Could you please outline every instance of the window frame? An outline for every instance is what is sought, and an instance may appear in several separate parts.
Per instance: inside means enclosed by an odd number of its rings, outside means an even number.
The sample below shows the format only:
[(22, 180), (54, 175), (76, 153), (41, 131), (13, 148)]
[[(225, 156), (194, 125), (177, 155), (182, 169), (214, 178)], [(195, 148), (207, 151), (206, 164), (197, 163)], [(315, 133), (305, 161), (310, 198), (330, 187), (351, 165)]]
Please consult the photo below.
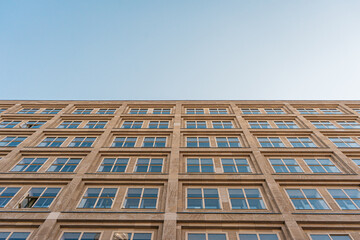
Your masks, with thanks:
[[(83, 192), (82, 193), (81, 197), (76, 206), (76, 209), (100, 209), (104, 210), (109, 209), (109, 210), (113, 208), (114, 206), (114, 204), (117, 199), (119, 192), (120, 192), (119, 187), (111, 186), (113, 185), (108, 186), (104, 186), (92, 185), (91, 186), (87, 186)], [(98, 196), (95, 201), (94, 206), (93, 208), (81, 208), (79, 207), (82, 200), (83, 200), (84, 196), (90, 188), (99, 188), (101, 189)], [(116, 189), (115, 195), (113, 198), (112, 204), (111, 204), (110, 208), (96, 208), (96, 206), (100, 199), (101, 194), (103, 193), (104, 189)]]
[[(221, 193), (219, 189), (220, 189), (220, 187), (206, 186), (207, 187), (195, 186), (189, 186), (185, 187), (185, 209), (186, 211), (193, 210), (204, 210), (217, 211), (224, 210), (223, 208), (221, 194), (219, 193)], [(196, 189), (201, 189), (202, 197), (201, 195), (202, 203), (202, 208), (189, 208), (188, 205), (188, 189), (191, 189), (189, 188)], [(217, 191), (218, 196), (219, 208), (206, 208), (205, 203), (205, 198), (204, 189), (216, 189)], [(214, 198), (209, 198), (212, 199)]]
[[(152, 210), (152, 211), (156, 210), (160, 210), (159, 207), (159, 206), (161, 199), (161, 191), (160, 187), (156, 187), (149, 185), (151, 186), (130, 186), (132, 187), (127, 186), (125, 192), (124, 190), (124, 195), (120, 207), (121, 205), (121, 209), (138, 209), (143, 211), (146, 210)], [(156, 205), (155, 208), (140, 208), (143, 198), (143, 196), (145, 189), (157, 189)], [(142, 190), (139, 200), (138, 207), (136, 208), (126, 208), (125, 206), (128, 193), (128, 190), (131, 188), (141, 188)]]

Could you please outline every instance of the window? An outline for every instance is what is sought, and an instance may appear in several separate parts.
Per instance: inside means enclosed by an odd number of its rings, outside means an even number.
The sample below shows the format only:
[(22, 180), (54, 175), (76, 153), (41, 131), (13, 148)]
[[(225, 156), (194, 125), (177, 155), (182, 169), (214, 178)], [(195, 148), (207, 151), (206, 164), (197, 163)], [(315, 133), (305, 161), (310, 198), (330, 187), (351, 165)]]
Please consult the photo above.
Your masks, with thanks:
[(151, 240), (152, 238), (152, 234), (150, 233), (123, 233), (119, 232), (114, 234), (113, 239), (117, 239), (122, 240), (122, 239), (131, 240)]
[(311, 138), (305, 137), (287, 137), (288, 140), (294, 148), (313, 148), (318, 147), (309, 139)]
[(221, 148), (228, 147), (241, 147), (239, 139), (236, 137), (216, 137), (217, 145), (219, 147), (223, 147)]
[(207, 137), (187, 137), (187, 147), (210, 147), (209, 138)]
[(213, 159), (209, 158), (187, 158), (187, 172), (190, 173), (200, 173), (198, 172), (205, 173), (213, 173), (214, 171)]
[(237, 189), (228, 189), (229, 196), (231, 204), (232, 209), (266, 209), (264, 202), (260, 193), (259, 189), (255, 188), (246, 188), (244, 189), (241, 188)]
[(328, 121), (311, 121), (311, 122), (316, 128), (321, 129), (333, 129), (338, 128), (330, 122)]
[(285, 147), (285, 146), (281, 140), (280, 138), (276, 137), (259, 137), (257, 138), (262, 148), (263, 147), (271, 147), (269, 148), (276, 147)]
[(342, 148), (356, 148), (360, 147), (360, 145), (351, 138), (349, 137), (331, 137), (329, 138), (337, 147)]
[(57, 158), (49, 168), (47, 171), (48, 172), (74, 172), (74, 171), (80, 162), (81, 160), (81, 158)]
[(1, 113), (7, 110), (7, 109), (4, 108), (0, 108), (0, 113)]
[(143, 109), (133, 108), (130, 110), (130, 114), (147, 114), (148, 109)]
[(72, 142), (67, 146), (69, 147), (91, 147), (96, 138), (97, 137), (75, 137)]
[(127, 192), (127, 193), (124, 204), (124, 208), (128, 208), (135, 209), (133, 208), (151, 209), (155, 209), (157, 205), (158, 189), (156, 188), (129, 188)]
[(104, 158), (98, 170), (98, 172), (125, 172), (129, 159), (130, 158)]
[(226, 173), (247, 173), (251, 172), (251, 168), (250, 167), (247, 159), (243, 158), (222, 158), (221, 161), (223, 167), (223, 171)]
[(213, 128), (222, 129), (222, 128), (226, 129), (233, 128), (233, 125), (231, 121), (212, 121), (213, 127)]
[(0, 128), (13, 128), (21, 122), (22, 121), (2, 121), (0, 124)]
[(96, 114), (114, 114), (116, 110), (117, 109), (99, 109)]
[(107, 209), (111, 208), (116, 194), (117, 192), (117, 188), (88, 188), (81, 201), (78, 207), (79, 208), (107, 208)]
[(355, 210), (360, 209), (360, 193), (359, 189), (328, 189), (328, 191), (335, 200), (342, 210)]
[(125, 121), (122, 126), (121, 128), (128, 128), (126, 129), (133, 128), (135, 129), (142, 128), (143, 121)]
[(161, 173), (162, 171), (163, 159), (159, 158), (138, 158), (137, 161), (135, 172), (140, 172), (144, 173), (148, 172), (153, 173)]
[(270, 124), (266, 121), (249, 121), (249, 124), (250, 128), (257, 128), (255, 129), (262, 128), (271, 128)]
[(26, 137), (21, 137), (13, 136), (15, 137), (9, 136), (8, 136), (4, 138), (0, 141), (0, 147), (15, 147), (19, 145), (20, 143), (26, 139)]
[(20, 126), (23, 128), (39, 128), (47, 122), (45, 121), (28, 121), (28, 122)]
[(214, 188), (188, 188), (187, 191), (187, 208), (190, 209), (220, 209), (220, 205), (219, 198), (218, 189)]
[(10, 171), (15, 172), (37, 172), (48, 159), (49, 158), (24, 158)]
[(272, 108), (268, 109), (265, 109), (265, 112), (268, 114), (285, 114), (285, 113), (282, 109), (278, 108)]
[(223, 108), (217, 108), (213, 109), (209, 109), (210, 114), (228, 114), (227, 109)]
[(20, 189), (20, 187), (0, 187), (0, 208), (4, 208), (11, 199), (17, 194)]
[(28, 193), (23, 201), (19, 204), (19, 208), (46, 208), (50, 207), (51, 204), (59, 192), (61, 188), (57, 188), (33, 187)]
[(355, 112), (360, 113), (360, 108), (355, 108), (357, 109), (353, 109)]
[(336, 122), (344, 128), (347, 129), (352, 129), (356, 128), (356, 129), (360, 128), (360, 123), (359, 123), (355, 121), (338, 121)]
[(55, 114), (59, 113), (62, 109), (50, 108), (46, 108), (48, 109), (44, 109), (41, 113), (42, 114)]
[(134, 147), (137, 139), (137, 137), (116, 137), (113, 142), (111, 147)]
[(335, 108), (334, 109), (328, 108), (322, 108), (324, 109), (319, 109), (325, 114), (342, 114), (344, 113), (339, 110)]
[(30, 232), (0, 232), (0, 239), (3, 240), (27, 240), (30, 234)]
[(78, 128), (78, 127), (81, 123), (81, 121), (64, 121), (56, 128), (70, 128), (68, 129)]
[(149, 128), (156, 128), (167, 129), (169, 124), (169, 121), (150, 121), (149, 126)]
[(306, 109), (304, 108), (301, 108), (297, 109), (300, 114), (320, 114), (314, 109), (310, 108)]
[(204, 114), (204, 109), (200, 108), (187, 108), (186, 110), (186, 114)]
[(37, 146), (40, 147), (60, 147), (67, 138), (68, 137), (47, 137)]
[(161, 109), (155, 109), (153, 110), (153, 114), (170, 114), (171, 113), (171, 109), (163, 108), (159, 108)]
[(243, 114), (260, 114), (262, 113), (258, 110), (260, 109), (241, 109)]
[(72, 113), (75, 114), (92, 114), (90, 113), (94, 110), (92, 109), (77, 109)]
[(143, 143), (142, 147), (166, 147), (166, 137), (145, 137)]
[(239, 240), (277, 240), (279, 239), (277, 235), (278, 234), (239, 234)]
[(276, 173), (302, 173), (303, 171), (301, 167), (298, 164), (295, 159), (289, 158), (280, 159), (282, 158), (278, 159), (269, 159), (270, 162), (273, 168)]
[(350, 235), (344, 234), (310, 234), (311, 240), (351, 240), (353, 239), (348, 236)]
[(341, 172), (334, 164), (330, 159), (304, 159), (305, 162), (309, 167), (313, 173), (339, 173)]
[(84, 127), (84, 128), (95, 129), (95, 128), (99, 129), (103, 129), (107, 123), (107, 121), (89, 121)]
[(97, 232), (65, 232), (62, 236), (60, 240), (99, 240), (100, 238), (101, 233)]
[(190, 129), (194, 129), (196, 128), (203, 129), (207, 128), (206, 123), (206, 121), (187, 121), (186, 123), (186, 127)]
[(34, 114), (40, 109), (36, 108), (25, 108), (23, 109), (16, 113), (19, 114)]
[(188, 233), (188, 236), (187, 240), (227, 240), (226, 235), (227, 234), (219, 233)]
[(314, 209), (318, 210), (329, 209), (328, 205), (326, 203), (316, 189), (286, 189), (286, 191), (290, 198), (295, 208), (295, 209), (299, 210), (308, 209)]
[(299, 128), (295, 122), (293, 121), (275, 121), (275, 125), (276, 124), (278, 128), (283, 129), (292, 129)]
[(352, 159), (356, 165), (360, 167), (360, 159)]

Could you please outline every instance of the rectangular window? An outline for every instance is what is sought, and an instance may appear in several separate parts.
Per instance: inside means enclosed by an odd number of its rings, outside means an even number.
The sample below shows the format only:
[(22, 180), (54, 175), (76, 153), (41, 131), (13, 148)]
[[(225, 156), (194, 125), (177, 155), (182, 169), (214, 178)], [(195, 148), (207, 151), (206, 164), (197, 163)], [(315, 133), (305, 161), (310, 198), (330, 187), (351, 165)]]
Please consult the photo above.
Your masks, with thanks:
[(276, 173), (302, 173), (303, 171), (301, 167), (300, 167), (295, 159), (289, 158), (280, 158), (278, 159), (269, 159), (270, 162), (273, 168)]
[(279, 137), (259, 137), (257, 138), (261, 146), (262, 147), (271, 148), (275, 147), (276, 148), (281, 148), (285, 147), (285, 146)]
[(295, 148), (316, 148), (317, 146), (312, 142), (310, 138), (306, 137), (287, 137), (287, 138), (291, 145)]
[(279, 240), (277, 234), (264, 234), (258, 233), (260, 234), (239, 234), (239, 240)]
[(210, 147), (210, 145), (209, 138), (207, 137), (187, 137), (187, 147)]
[(0, 147), (15, 147), (17, 146), (27, 138), (27, 137), (8, 136), (4, 138), (0, 141)]
[(186, 128), (193, 129), (197, 128), (202, 129), (203, 129), (207, 128), (206, 123), (206, 121), (187, 121), (186, 124)]
[(134, 147), (137, 139), (137, 137), (116, 137), (113, 142), (111, 147)]
[(44, 109), (41, 113), (42, 114), (57, 114), (63, 109), (50, 108), (46, 108), (48, 109)]
[(15, 172), (37, 172), (43, 165), (48, 159), (49, 158), (24, 158), (10, 171)]
[(81, 201), (78, 207), (79, 208), (96, 208), (109, 209), (111, 208), (116, 194), (118, 189), (116, 188), (88, 188)]
[(328, 191), (335, 200), (342, 210), (356, 210), (360, 209), (360, 193), (359, 189), (328, 189)]
[(92, 114), (90, 113), (94, 110), (92, 109), (77, 109), (71, 114)]
[(142, 109), (136, 108), (132, 108), (129, 113), (132, 114), (147, 114), (148, 109)]
[(249, 173), (251, 172), (251, 168), (250, 167), (247, 159), (243, 158), (222, 158), (221, 161), (223, 168), (223, 172), (226, 173)]
[(7, 109), (4, 108), (0, 108), (0, 113), (1, 113), (7, 110)]
[(231, 204), (232, 209), (266, 209), (265, 205), (260, 192), (259, 189), (255, 188), (241, 188), (237, 189), (228, 189), (229, 196)]
[(0, 208), (4, 208), (13, 197), (17, 194), (20, 189), (20, 187), (0, 187)]
[(337, 147), (342, 148), (359, 148), (360, 146), (356, 141), (349, 137), (329, 137), (329, 138)]
[(150, 121), (149, 124), (149, 128), (154, 128), (167, 129), (169, 124), (169, 121)]
[(355, 121), (338, 121), (336, 122), (344, 128), (347, 129), (359, 129), (360, 127), (360, 123), (359, 123)]
[(265, 109), (265, 112), (268, 114), (285, 114), (285, 112), (280, 108), (268, 108), (270, 109)]
[[(152, 234), (150, 233), (123, 233), (119, 232), (114, 234), (113, 239), (117, 239), (122, 240), (122, 239), (131, 240), (152, 240)], [(117, 237), (118, 236), (120, 237)]]
[(230, 147), (231, 148), (235, 147), (236, 148), (242, 147), (241, 146), (239, 139), (236, 137), (216, 137), (217, 147), (226, 148)]
[(360, 167), (360, 159), (352, 159), (355, 164), (359, 167)]
[(226, 234), (222, 233), (188, 233), (188, 235), (187, 240), (227, 240)]
[(34, 187), (30, 189), (30, 190), (23, 201), (19, 204), (19, 208), (48, 208), (56, 197), (59, 192), (62, 188), (52, 188), (38, 187)]
[(228, 114), (228, 112), (226, 108), (216, 108), (212, 109), (209, 109), (210, 114)]
[(190, 209), (220, 209), (220, 205), (219, 198), (218, 189), (214, 188), (188, 188), (187, 191), (187, 208)]
[(264, 129), (271, 128), (270, 124), (266, 121), (250, 121), (248, 122), (251, 129), (252, 128), (257, 129), (261, 128)]
[(124, 121), (124, 122), (121, 128), (122, 128), (131, 129), (129, 128), (137, 129), (142, 128), (143, 121)]
[(204, 114), (204, 109), (200, 108), (187, 108), (186, 110), (186, 114)]
[(72, 129), (78, 128), (78, 127), (81, 123), (81, 121), (64, 121), (56, 128)]
[(99, 232), (64, 232), (60, 240), (99, 240), (100, 238), (101, 233)]
[(92, 147), (92, 145), (96, 139), (96, 137), (75, 137), (72, 142), (67, 146), (70, 147)]
[(213, 173), (214, 171), (213, 159), (209, 158), (187, 158), (187, 172), (190, 173)]
[(40, 109), (36, 108), (25, 108), (17, 112), (17, 114), (34, 114)]
[(80, 158), (57, 158), (49, 168), (47, 171), (48, 172), (74, 172), (78, 165), (82, 159)]
[(163, 108), (159, 108), (159, 109), (157, 108), (153, 110), (153, 114), (169, 114), (171, 113), (171, 109)]
[(160, 173), (162, 172), (163, 160), (162, 158), (139, 158), (138, 157), (137, 162), (135, 169), (135, 172), (147, 173)]
[(300, 108), (296, 110), (301, 114), (319, 114), (315, 109), (311, 108), (306, 109), (304, 108)]
[(155, 209), (157, 205), (158, 192), (158, 188), (128, 188), (124, 204), (124, 208), (137, 209)]
[(107, 123), (107, 121), (89, 121), (84, 127), (84, 128), (93, 129), (101, 129), (105, 128), (105, 127)]
[(276, 124), (278, 128), (283, 129), (294, 129), (299, 128), (297, 124), (293, 121), (275, 121), (275, 125)]
[(98, 172), (125, 172), (128, 162), (129, 162), (129, 158), (104, 158), (98, 170)]
[(99, 109), (96, 114), (114, 114), (116, 110), (117, 109)]
[(326, 203), (316, 189), (286, 189), (286, 191), (292, 202), (295, 208), (295, 209), (299, 210), (310, 209), (319, 210), (330, 209)]
[(63, 143), (67, 138), (68, 137), (47, 137), (36, 147), (61, 147), (61, 146)]
[(305, 163), (306, 163), (313, 173), (339, 173), (341, 172), (334, 164), (330, 159), (304, 159)]
[(318, 129), (333, 129), (338, 128), (330, 122), (328, 121), (311, 121), (312, 124)]
[(0, 232), (0, 239), (3, 240), (27, 240), (30, 235), (30, 232)]
[(143, 143), (142, 147), (166, 147), (166, 137), (145, 137)]
[(353, 109), (355, 112), (360, 113), (360, 108), (355, 108), (357, 109)]
[(20, 126), (23, 128), (37, 128), (35, 129), (39, 128), (47, 122), (45, 121), (29, 121), (24, 124)]
[(243, 114), (261, 114), (260, 110), (258, 109), (241, 109)]
[(0, 124), (0, 128), (13, 128), (21, 122), (22, 121), (2, 121)]
[(335, 108), (334, 109), (328, 108), (322, 108), (324, 109), (319, 109), (325, 114), (342, 114), (344, 113), (339, 110)]
[(212, 121), (213, 127), (213, 128), (220, 129), (228, 129), (233, 128), (233, 125), (231, 121)]
[(310, 234), (311, 240), (351, 240), (353, 239), (348, 236), (350, 235), (344, 234)]

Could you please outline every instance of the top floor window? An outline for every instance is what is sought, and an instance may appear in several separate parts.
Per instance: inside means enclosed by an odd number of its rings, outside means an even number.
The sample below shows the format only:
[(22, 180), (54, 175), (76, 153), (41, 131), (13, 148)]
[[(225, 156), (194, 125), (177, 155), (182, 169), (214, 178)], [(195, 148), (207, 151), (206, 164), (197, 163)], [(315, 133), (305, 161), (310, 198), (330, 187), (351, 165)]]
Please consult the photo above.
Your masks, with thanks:
[(214, 109), (209, 109), (210, 114), (228, 114), (227, 109), (223, 108), (212, 108)]
[(243, 114), (261, 114), (260, 110), (258, 109), (254, 109), (244, 108), (242, 109), (241, 109)]
[(204, 114), (204, 109), (202, 108), (187, 108), (186, 110), (186, 114)]
[(117, 109), (111, 109), (107, 108), (105, 109), (99, 109), (96, 114), (114, 114), (116, 110)]
[(92, 114), (90, 113), (94, 110), (92, 109), (77, 109), (71, 114)]
[(344, 113), (339, 110), (335, 108), (321, 108), (320, 110), (325, 114), (342, 114)]
[(131, 108), (129, 113), (132, 114), (147, 114), (148, 109), (133, 108)]
[(44, 109), (41, 113), (42, 114), (55, 114), (59, 113), (62, 109), (52, 108), (48, 108)]
[(153, 114), (169, 114), (171, 113), (171, 109), (165, 108), (156, 108), (153, 110)]
[(267, 112), (265, 113), (270, 114), (285, 114), (285, 112), (280, 108), (268, 108), (264, 110)]
[(17, 114), (34, 114), (40, 109), (38, 108), (23, 108), (23, 109), (17, 112)]
[(226, 234), (222, 233), (188, 233), (188, 235), (187, 240), (227, 240)]
[(297, 111), (301, 114), (319, 114), (315, 109), (311, 108), (298, 108)]
[(101, 235), (101, 233), (97, 232), (64, 232), (60, 240), (99, 240)]

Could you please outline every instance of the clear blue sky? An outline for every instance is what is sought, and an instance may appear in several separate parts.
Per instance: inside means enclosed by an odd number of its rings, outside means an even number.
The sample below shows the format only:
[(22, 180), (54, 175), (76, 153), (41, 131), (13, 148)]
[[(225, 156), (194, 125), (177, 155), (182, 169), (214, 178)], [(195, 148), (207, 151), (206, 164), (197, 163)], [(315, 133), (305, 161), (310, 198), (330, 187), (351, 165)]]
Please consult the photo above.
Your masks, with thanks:
[(1, 90), (0, 99), (195, 99), (360, 99), (360, 0), (300, 0), (296, 1), (282, 0), (271, 1), (249, 0), (161, 0), (41, 0), (1, 0), (0, 5), (0, 76)]

